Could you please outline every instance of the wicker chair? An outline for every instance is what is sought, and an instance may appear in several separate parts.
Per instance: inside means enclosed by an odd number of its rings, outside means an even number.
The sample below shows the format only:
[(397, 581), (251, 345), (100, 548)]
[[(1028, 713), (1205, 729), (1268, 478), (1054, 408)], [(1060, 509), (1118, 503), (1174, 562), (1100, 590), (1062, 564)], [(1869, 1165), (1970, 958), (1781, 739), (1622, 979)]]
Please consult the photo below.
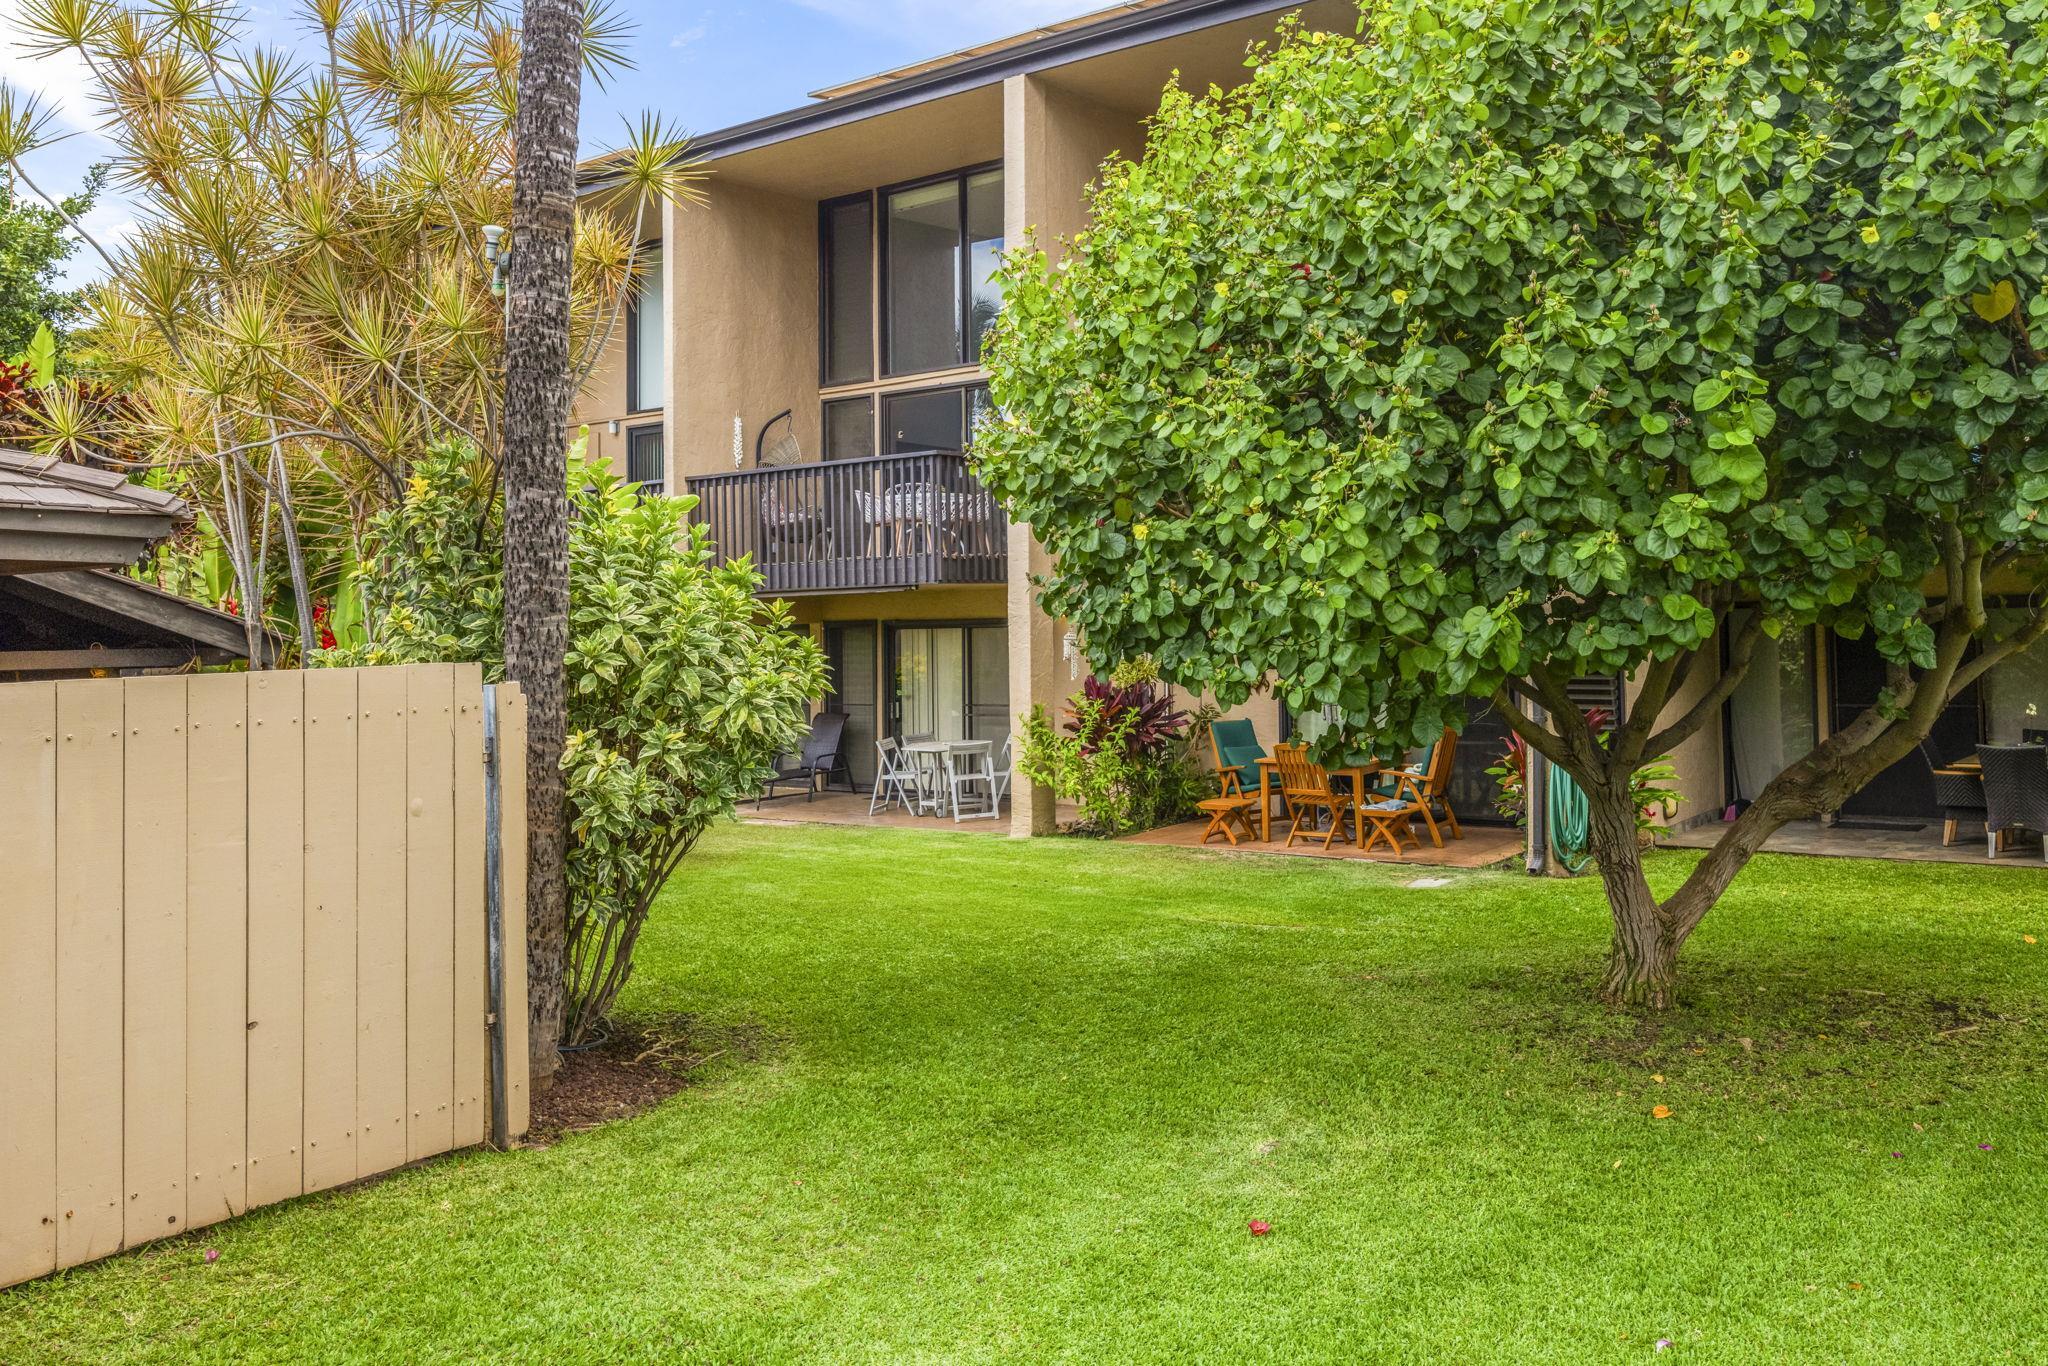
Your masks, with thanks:
[(1932, 770), (1936, 804), (1941, 808), (1944, 821), (1942, 843), (1945, 847), (1956, 843), (1959, 823), (1964, 822), (1980, 823), (1986, 819), (1985, 791), (1981, 774), (1973, 771), (1935, 765)]
[[(1977, 745), (1976, 750), (1982, 767), (1988, 856), (1995, 858), (2001, 849), (2003, 833), (2017, 826), (2048, 837), (2048, 748), (2036, 746)], [(2048, 858), (2048, 838), (2043, 839), (2044, 858)]]

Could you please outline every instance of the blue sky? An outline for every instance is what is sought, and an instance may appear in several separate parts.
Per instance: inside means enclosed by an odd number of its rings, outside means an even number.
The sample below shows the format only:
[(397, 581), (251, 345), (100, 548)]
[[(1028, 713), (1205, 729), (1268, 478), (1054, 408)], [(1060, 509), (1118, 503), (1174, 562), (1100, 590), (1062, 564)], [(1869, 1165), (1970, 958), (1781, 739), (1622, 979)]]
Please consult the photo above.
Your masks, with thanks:
[[(617, 142), (623, 119), (653, 110), (699, 134), (799, 105), (815, 90), (1106, 6), (1108, 0), (664, 0), (624, 0), (623, 13), (637, 24), (629, 45), (636, 67), (611, 79), (606, 89), (586, 88), (582, 127), (586, 153)], [(106, 145), (93, 130), (90, 110), (79, 97), (83, 73), (71, 62), (20, 53), (11, 21), (14, 0), (0, 0), (0, 79), (44, 98), (73, 136), (38, 155), (29, 167), (44, 189), (56, 194), (73, 187), (84, 168), (105, 153)], [(258, 42), (289, 44), (300, 30), (294, 5), (241, 1)], [(87, 225), (103, 242), (116, 242), (133, 222), (127, 206), (113, 199), (96, 207)], [(81, 248), (67, 272), (74, 283), (96, 278), (104, 270), (97, 258)]]
[(616, 136), (620, 115), (651, 109), (673, 117), (693, 132), (706, 132), (805, 103), (809, 91), (1031, 28), (1037, 24), (1105, 7), (1109, 0), (755, 0), (751, 3), (664, 3), (660, 0), (627, 0), (626, 10), (640, 25), (633, 45), (639, 64), (605, 91), (586, 92), (585, 141), (593, 149)]

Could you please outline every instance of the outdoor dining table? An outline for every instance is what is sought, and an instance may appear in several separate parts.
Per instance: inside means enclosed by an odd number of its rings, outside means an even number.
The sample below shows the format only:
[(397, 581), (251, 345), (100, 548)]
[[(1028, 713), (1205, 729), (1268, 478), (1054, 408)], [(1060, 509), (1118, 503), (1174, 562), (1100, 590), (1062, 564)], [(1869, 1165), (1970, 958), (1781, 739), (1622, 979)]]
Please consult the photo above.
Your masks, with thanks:
[[(1271, 809), (1270, 800), (1278, 761), (1270, 756), (1257, 758), (1259, 774), (1258, 798), (1259, 814), (1259, 838), (1261, 842), (1271, 842)], [(1350, 779), (1354, 805), (1367, 788), (1367, 779), (1381, 773), (1383, 766), (1376, 761), (1365, 765), (1329, 768), (1325, 771), (1333, 780), (1344, 776)], [(1360, 819), (1354, 815), (1354, 835), (1360, 847), (1364, 847), (1364, 836)]]
[(946, 815), (949, 797), (944, 770), (944, 757), (949, 750), (956, 747), (977, 749), (984, 752), (991, 750), (992, 741), (944, 740), (909, 741), (901, 746), (901, 753), (910, 756), (918, 771), (919, 803), (916, 814)]

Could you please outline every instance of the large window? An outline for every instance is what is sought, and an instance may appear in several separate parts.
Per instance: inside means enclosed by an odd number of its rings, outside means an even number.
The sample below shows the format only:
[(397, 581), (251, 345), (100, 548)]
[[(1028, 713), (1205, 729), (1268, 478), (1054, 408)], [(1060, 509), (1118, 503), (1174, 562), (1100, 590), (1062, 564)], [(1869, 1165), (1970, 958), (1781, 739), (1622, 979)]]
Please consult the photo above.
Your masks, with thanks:
[(641, 249), (639, 278), (628, 306), (626, 345), (627, 349), (627, 409), (635, 413), (662, 408), (665, 363), (664, 258), (659, 244)]
[(1003, 173), (1000, 166), (968, 170), (827, 202), (820, 207), (820, 239), (822, 328), (821, 375), (825, 387), (866, 382), (875, 375), (874, 338), (880, 335), (882, 375), (901, 376), (978, 364), (983, 336), (1001, 308), (1001, 291), (994, 278), (1004, 241)]
[(976, 424), (987, 411), (987, 386), (977, 385), (883, 395), (881, 449), (886, 454), (931, 450), (965, 451)]

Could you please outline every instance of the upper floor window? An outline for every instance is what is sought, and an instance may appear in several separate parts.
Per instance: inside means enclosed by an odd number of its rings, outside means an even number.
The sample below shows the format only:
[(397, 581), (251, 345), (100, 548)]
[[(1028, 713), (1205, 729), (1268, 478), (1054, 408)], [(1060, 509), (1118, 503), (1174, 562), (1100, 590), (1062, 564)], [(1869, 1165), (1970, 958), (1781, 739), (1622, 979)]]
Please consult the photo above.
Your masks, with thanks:
[(866, 193), (854, 198), (829, 202), (821, 208), (821, 267), (823, 275), (823, 383), (827, 386), (867, 381), (873, 379), (873, 203)]
[(823, 381), (827, 386), (864, 382), (875, 377), (874, 342), (879, 339), (882, 375), (899, 376), (979, 364), (983, 335), (1001, 308), (1000, 288), (993, 278), (1004, 242), (1003, 172), (999, 166), (961, 171), (826, 203), (821, 210)]
[(639, 277), (629, 300), (626, 321), (626, 407), (633, 413), (662, 408), (665, 365), (664, 261), (660, 244), (642, 248), (639, 254)]

